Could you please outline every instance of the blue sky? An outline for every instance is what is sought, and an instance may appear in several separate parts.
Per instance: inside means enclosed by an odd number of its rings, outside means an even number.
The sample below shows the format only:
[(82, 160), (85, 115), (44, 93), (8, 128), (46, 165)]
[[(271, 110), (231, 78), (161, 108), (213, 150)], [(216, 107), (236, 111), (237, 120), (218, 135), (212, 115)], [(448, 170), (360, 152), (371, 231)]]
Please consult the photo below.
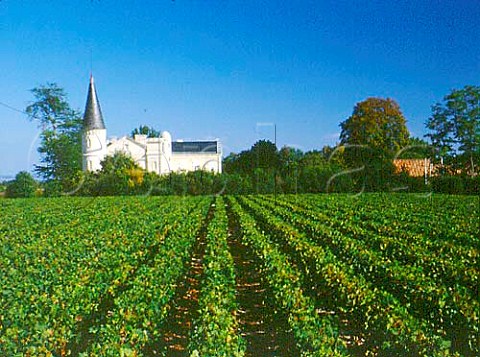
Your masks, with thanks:
[(66, 90), (72, 107), (83, 111), (92, 64), (98, 92), (109, 136), (123, 136), (142, 123), (171, 132), (174, 139), (220, 139), (226, 152), (240, 152), (262, 138), (274, 140), (273, 122), (277, 125), (277, 146), (290, 145), (306, 151), (338, 141), (339, 123), (350, 115), (355, 104), (371, 96), (390, 97), (398, 102), (407, 120), (407, 126), (413, 135), (422, 136), (432, 105), (453, 89), (469, 84), (480, 85), (480, 2), (476, 0), (396, 1), (266, 1), (195, 1), (179, 0), (133, 1), (96, 0), (56, 1), (0, 0), (0, 156), (0, 175), (12, 175), (21, 170), (31, 171), (37, 160), (38, 128), (17, 110), (23, 110), (33, 98), (29, 90), (47, 82), (55, 82)]

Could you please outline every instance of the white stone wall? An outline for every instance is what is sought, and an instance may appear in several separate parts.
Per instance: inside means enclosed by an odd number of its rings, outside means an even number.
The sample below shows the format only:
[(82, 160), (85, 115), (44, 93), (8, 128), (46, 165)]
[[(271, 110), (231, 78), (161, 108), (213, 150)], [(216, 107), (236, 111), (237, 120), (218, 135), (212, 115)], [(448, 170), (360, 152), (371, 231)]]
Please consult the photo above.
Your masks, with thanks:
[(217, 173), (221, 173), (221, 155), (214, 153), (172, 153), (171, 167), (173, 172), (186, 172), (200, 170), (209, 171)]
[[(150, 172), (154, 172), (158, 174), (167, 174), (171, 172), (186, 172), (200, 170), (208, 171), (218, 173), (222, 172), (221, 152), (217, 153), (199, 152), (201, 153), (172, 153), (172, 143), (170, 134), (167, 132), (163, 132), (160, 138), (148, 138), (144, 135), (136, 135), (134, 139), (125, 136), (119, 139), (111, 140), (106, 146), (106, 130), (100, 130), (96, 129), (88, 133), (84, 137), (84, 159), (85, 163), (84, 170), (89, 171), (94, 171), (102, 169), (100, 163), (106, 155), (112, 156), (117, 152), (121, 152), (129, 156), (142, 168)], [(104, 142), (103, 146), (100, 142)]]
[(162, 147), (164, 140), (161, 138), (148, 138), (146, 144), (146, 151), (147, 171), (154, 172), (158, 174), (162, 174), (162, 158), (163, 154)]
[(82, 167), (84, 171), (92, 171), (92, 172), (101, 170), (101, 162), (107, 154), (107, 150), (106, 129), (93, 129), (93, 130), (86, 131), (82, 137), (82, 150), (83, 154), (82, 163)]
[(111, 141), (108, 146), (108, 155), (113, 156), (116, 152), (120, 152), (125, 154), (131, 157), (141, 168), (146, 169), (146, 165), (145, 146), (125, 136), (115, 141)]

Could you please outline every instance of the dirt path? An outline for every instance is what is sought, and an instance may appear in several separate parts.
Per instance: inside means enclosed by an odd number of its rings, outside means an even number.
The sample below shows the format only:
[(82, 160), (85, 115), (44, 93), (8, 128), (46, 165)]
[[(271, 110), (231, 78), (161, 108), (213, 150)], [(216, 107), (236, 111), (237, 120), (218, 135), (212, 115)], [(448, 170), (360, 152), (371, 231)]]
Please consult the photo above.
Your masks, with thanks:
[(142, 351), (145, 356), (188, 356), (187, 349), (193, 321), (197, 318), (198, 310), (198, 298), (203, 270), (202, 263), (206, 244), (205, 240), (208, 226), (213, 216), (215, 206), (211, 206), (206, 218), (198, 234), (192, 256), (190, 260), (188, 271), (184, 278), (179, 281), (171, 309), (160, 333), (162, 337), (160, 341), (154, 341)]
[(145, 349), (145, 355), (164, 355), (164, 353), (170, 356), (185, 356), (187, 353), (188, 339), (192, 322), (195, 319), (198, 308), (198, 303), (199, 283), (203, 269), (201, 259), (204, 244), (200, 243), (197, 250), (191, 258), (190, 267), (188, 275), (182, 280), (177, 288), (177, 293), (167, 320), (164, 325), (162, 336), (162, 341), (159, 341), (157, 347), (150, 347)]
[(287, 318), (281, 311), (277, 311), (273, 297), (262, 278), (260, 270), (261, 264), (259, 260), (248, 247), (242, 244), (239, 236), (238, 227), (230, 212), (229, 213), (229, 246), (235, 265), (237, 296), (239, 326), (241, 335), (245, 340), (247, 345), (246, 356), (295, 356), (299, 355), (292, 332), (289, 328)]

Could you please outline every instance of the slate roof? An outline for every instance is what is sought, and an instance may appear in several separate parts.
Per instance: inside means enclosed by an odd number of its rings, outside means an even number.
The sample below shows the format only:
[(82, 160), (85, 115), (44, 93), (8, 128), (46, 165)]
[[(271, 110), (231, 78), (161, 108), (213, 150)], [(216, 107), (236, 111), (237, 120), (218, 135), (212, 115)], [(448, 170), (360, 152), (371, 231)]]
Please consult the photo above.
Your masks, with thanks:
[(100, 129), (105, 129), (105, 125), (104, 123), (100, 105), (95, 88), (93, 76), (91, 76), (86, 106), (83, 121), (85, 130)]
[(183, 142), (174, 141), (172, 144), (172, 152), (175, 153), (218, 153), (218, 148), (217, 141), (181, 141)]

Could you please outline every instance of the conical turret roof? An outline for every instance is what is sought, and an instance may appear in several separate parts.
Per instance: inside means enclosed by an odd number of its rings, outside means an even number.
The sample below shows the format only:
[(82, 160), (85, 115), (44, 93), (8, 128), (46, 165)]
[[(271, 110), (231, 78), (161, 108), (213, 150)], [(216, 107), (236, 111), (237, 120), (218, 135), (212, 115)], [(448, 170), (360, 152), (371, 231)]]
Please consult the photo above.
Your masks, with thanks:
[(100, 105), (95, 88), (93, 76), (91, 76), (86, 106), (83, 119), (84, 125), (84, 130), (101, 129), (105, 129), (105, 125), (104, 123)]

